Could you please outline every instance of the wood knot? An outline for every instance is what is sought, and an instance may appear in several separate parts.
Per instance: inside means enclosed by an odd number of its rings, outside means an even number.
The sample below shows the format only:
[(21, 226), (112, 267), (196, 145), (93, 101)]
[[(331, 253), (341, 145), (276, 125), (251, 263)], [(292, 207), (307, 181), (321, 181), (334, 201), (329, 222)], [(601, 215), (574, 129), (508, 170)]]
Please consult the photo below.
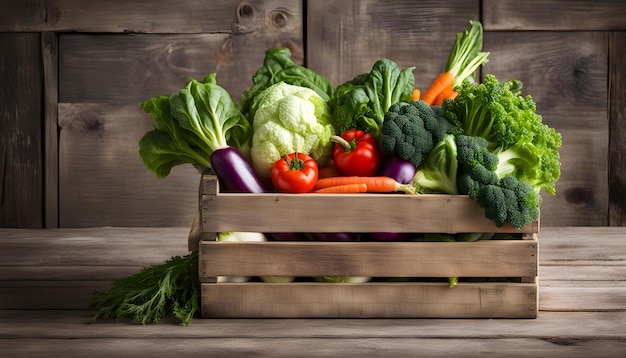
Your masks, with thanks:
[(593, 189), (589, 187), (577, 187), (573, 188), (568, 188), (565, 192), (566, 201), (571, 204), (577, 207), (586, 207), (591, 205), (594, 201), (594, 196)]
[(239, 4), (237, 12), (238, 18), (249, 18), (253, 16), (255, 11), (251, 4), (250, 4), (246, 2), (243, 2)]
[(275, 10), (277, 11), (272, 11), (270, 14), (270, 21), (273, 26), (277, 28), (281, 28), (287, 25), (287, 15), (281, 11), (279, 10)]
[(233, 29), (234, 33), (239, 34), (247, 33), (254, 31), (256, 24), (255, 15), (256, 17), (256, 10), (253, 5), (246, 1), (242, 1), (242, 2), (238, 4), (237, 9), (235, 15), (235, 20), (233, 24)]

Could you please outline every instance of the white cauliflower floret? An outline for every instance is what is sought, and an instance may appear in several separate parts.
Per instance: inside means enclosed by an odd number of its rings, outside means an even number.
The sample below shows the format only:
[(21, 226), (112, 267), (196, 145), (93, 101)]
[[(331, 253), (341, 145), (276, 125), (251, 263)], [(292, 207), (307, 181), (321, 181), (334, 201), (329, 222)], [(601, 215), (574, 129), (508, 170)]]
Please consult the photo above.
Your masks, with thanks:
[(336, 131), (331, 123), (331, 111), (327, 103), (314, 91), (309, 88), (291, 85), (281, 82), (267, 88), (256, 98), (253, 106), (255, 110), (252, 124), (253, 132), (251, 151), (251, 157), (254, 170), (260, 177), (269, 177), (273, 164), (284, 155), (296, 152), (307, 154), (314, 158), (319, 166), (323, 165), (330, 159), (332, 152), (332, 143), (329, 138)]

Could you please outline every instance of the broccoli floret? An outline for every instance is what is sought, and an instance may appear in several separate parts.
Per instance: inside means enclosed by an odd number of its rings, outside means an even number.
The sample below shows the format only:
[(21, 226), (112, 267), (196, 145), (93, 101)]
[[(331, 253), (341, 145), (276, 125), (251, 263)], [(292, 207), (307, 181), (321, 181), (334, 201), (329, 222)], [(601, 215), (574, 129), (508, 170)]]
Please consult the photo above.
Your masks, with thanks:
[(539, 194), (531, 184), (519, 180), (512, 175), (499, 176), (497, 171), (498, 165), (498, 157), (487, 150), (487, 141), (479, 137), (472, 137), (461, 135), (456, 137), (458, 166), (459, 166), (458, 182), (459, 192), (467, 195), (485, 209), (485, 217), (494, 221), (499, 228), (507, 222), (515, 228), (523, 227), (539, 216), (539, 210), (541, 203), (541, 198)]
[(458, 153), (458, 160), (462, 165), (461, 170), (468, 171), (480, 164), (490, 171), (493, 171), (497, 169), (499, 162), (499, 158), (487, 149), (488, 144), (487, 140), (482, 137), (462, 135), (456, 136), (456, 141)]
[(463, 129), (463, 135), (486, 138), (488, 150), (499, 156), (500, 167), (498, 170), (499, 176), (513, 175), (519, 180), (530, 184), (538, 191), (544, 188), (548, 194), (554, 195), (556, 182), (560, 176), (560, 158), (558, 150), (562, 143), (561, 135), (552, 128), (542, 123), (542, 117), (536, 113), (536, 105), (531, 96), (522, 97), (521, 92), (522, 84), (518, 79), (500, 83), (495, 76), (487, 74), (482, 84), (465, 80), (457, 89), (458, 95), (454, 101), (446, 101), (442, 106), (446, 117), (459, 123)]
[(436, 143), (440, 142), (447, 133), (460, 133), (460, 127), (453, 121), (448, 120), (441, 109), (434, 109), (422, 100), (409, 103), (401, 102), (392, 105), (386, 113), (381, 129), (380, 148), (386, 153), (395, 155), (404, 160), (412, 162), (418, 168), (425, 158), (431, 151)]

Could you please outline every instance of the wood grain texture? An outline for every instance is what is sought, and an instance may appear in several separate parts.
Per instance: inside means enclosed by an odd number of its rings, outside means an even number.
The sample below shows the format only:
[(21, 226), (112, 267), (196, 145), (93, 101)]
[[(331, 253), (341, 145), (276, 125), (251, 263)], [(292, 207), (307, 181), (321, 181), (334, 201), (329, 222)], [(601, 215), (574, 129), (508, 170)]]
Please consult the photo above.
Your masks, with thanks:
[(626, 9), (626, 3), (620, 0), (578, 0), (572, 1), (546, 0), (531, 0), (522, 2), (514, 0), (483, 0), (482, 5), (482, 21), (486, 31), (503, 30), (568, 30), (581, 31), (626, 30), (626, 20), (624, 16)]
[(327, 77), (333, 84), (337, 85), (352, 79), (356, 75), (370, 71), (374, 62), (380, 58), (387, 58), (395, 62), (402, 68), (415, 66), (416, 84), (418, 88), (426, 88), (438, 73), (442, 71), (454, 41), (455, 33), (465, 30), (470, 19), (479, 19), (479, 1), (399, 1), (387, 2), (360, 0), (341, 1), (327, 0), (319, 1), (307, 1), (307, 54), (307, 66)]
[(352, 276), (385, 277), (508, 277), (537, 276), (537, 240), (488, 240), (475, 242), (288, 242), (219, 242), (203, 241), (200, 245), (200, 276)]
[[(190, 78), (200, 80), (210, 73), (217, 73), (217, 82), (229, 92), (234, 101), (238, 101), (240, 94), (252, 84), (252, 76), (262, 64), (266, 49), (278, 46), (290, 47), (294, 61), (302, 62), (302, 45), (301, 22), (296, 28), (286, 26), (275, 31), (265, 28), (240, 34), (227, 33), (159, 35), (140, 35), (65, 34), (59, 37), (59, 55), (60, 77), (59, 102), (71, 102), (140, 103), (154, 96), (171, 94), (181, 89)], [(299, 21), (290, 17), (288, 21)]]
[(532, 284), (488, 283), (480, 284), (460, 283), (451, 290), (446, 283), (425, 283), (419, 284), (399, 283), (337, 284), (301, 283), (247, 284), (228, 283), (230, 284), (201, 284), (202, 292), (202, 314), (204, 318), (257, 318), (261, 317), (270, 318), (426, 318), (535, 318), (537, 311), (536, 301), (537, 287)]
[[(483, 210), (475, 201), (464, 195), (432, 194), (417, 195), (392, 193), (342, 194), (228, 193), (219, 193), (219, 182), (216, 176), (205, 172), (202, 176), (200, 187), (200, 219), (202, 236), (206, 239), (214, 239), (203, 234), (227, 231), (282, 232), (353, 232), (360, 233), (383, 232), (435, 233), (493, 232), (519, 234), (537, 233), (539, 229), (539, 219), (534, 220), (524, 227), (517, 229), (506, 223), (500, 227), (496, 226), (494, 221), (486, 218)], [(375, 215), (376, 220), (366, 220), (367, 215)], [(190, 239), (196, 241), (200, 237), (196, 235)], [(240, 220), (244, 212), (247, 220)]]
[[(397, 194), (297, 194), (252, 194), (234, 195), (227, 194), (210, 197), (203, 197), (202, 214), (203, 232), (240, 231), (275, 232), (399, 232), (432, 233), (487, 232), (536, 232), (538, 228), (538, 221), (532, 222), (522, 229), (512, 229), (509, 223), (498, 229), (493, 221), (485, 218), (484, 211), (473, 200), (466, 196), (447, 197), (443, 194), (413, 195)], [(376, 220), (366, 220), (367, 215), (375, 215)], [(245, 207), (246, 221), (240, 220)], [(359, 211), (353, 208), (364, 208)]]
[(190, 164), (175, 167), (167, 178), (159, 179), (146, 169), (138, 153), (138, 143), (142, 136), (151, 129), (150, 117), (142, 113), (137, 104), (120, 105), (96, 103), (59, 103), (59, 125), (61, 130), (59, 140), (59, 219), (61, 227), (122, 226), (133, 226), (140, 222), (142, 226), (191, 226), (198, 204), (198, 183), (201, 175)]
[[(0, 339), (15, 340), (15, 336), (35, 338), (53, 341), (57, 339), (66, 341), (70, 337), (80, 340), (94, 340), (119, 339), (132, 348), (132, 343), (146, 339), (157, 339), (175, 342), (186, 339), (195, 340), (197, 345), (204, 341), (214, 344), (229, 338), (256, 340), (259, 345), (254, 352), (267, 352), (264, 341), (276, 337), (285, 341), (299, 341), (305, 337), (327, 343), (357, 337), (362, 340), (367, 337), (385, 340), (391, 347), (395, 341), (414, 340), (429, 338), (447, 340), (450, 346), (459, 339), (480, 340), (487, 345), (500, 339), (513, 339), (523, 337), (537, 339), (570, 341), (575, 346), (585, 341), (606, 341), (623, 339), (626, 325), (626, 312), (621, 311), (611, 312), (594, 311), (590, 312), (540, 312), (537, 320), (501, 319), (492, 320), (478, 319), (285, 319), (196, 319), (187, 327), (176, 326), (174, 318), (167, 317), (158, 325), (141, 326), (120, 322), (103, 321), (92, 325), (86, 324), (90, 319), (90, 311), (82, 310), (0, 310), (0, 322), (20, 322), (20, 324), (0, 326)], [(208, 355), (212, 350), (200, 350), (205, 346), (199, 346), (197, 351)], [(586, 322), (583, 327), (572, 322)]]
[(583, 225), (607, 225), (608, 189), (608, 168), (607, 164), (609, 131), (607, 119), (608, 98), (607, 85), (608, 37), (606, 32), (486, 32), (485, 37), (485, 50), (490, 52), (489, 63), (484, 66), (483, 73), (492, 73), (500, 80), (519, 79), (524, 83), (523, 95), (531, 95), (537, 105), (537, 113), (542, 115), (544, 122), (562, 134), (563, 145), (560, 150), (561, 158), (561, 176), (556, 186), (557, 194), (553, 197), (543, 193), (542, 214), (542, 224), (546, 226)]
[[(485, 29), (485, 48), (493, 53), (485, 71), (522, 79), (528, 94), (533, 95), (546, 122), (562, 132), (564, 140), (562, 151), (563, 166), (556, 197), (543, 196), (542, 220), (543, 226), (566, 225), (624, 225), (624, 185), (622, 155), (624, 145), (623, 58), (624, 2), (619, 0), (532, 1), (393, 1), (357, 0), (341, 1), (319, 0), (306, 2), (286, 0), (242, 1), (236, 0), (168, 2), (162, 1), (113, 1), (85, 4), (82, 0), (22, 1), (0, 0), (0, 30), (5, 60), (18, 51), (21, 64), (39, 72), (38, 80), (20, 82), (25, 86), (40, 86), (41, 96), (18, 96), (22, 102), (17, 107), (7, 98), (14, 92), (9, 84), (1, 91), (11, 117), (19, 113), (19, 125), (39, 134), (37, 148), (31, 142), (32, 155), (39, 157), (38, 162), (27, 163), (39, 167), (41, 178), (25, 174), (17, 179), (7, 176), (7, 163), (26, 162), (6, 150), (5, 129), (11, 127), (11, 136), (20, 135), (13, 120), (1, 122), (0, 172), (4, 181), (1, 226), (57, 226), (59, 215), (55, 188), (65, 179), (55, 176), (55, 148), (63, 146), (55, 135), (55, 98), (62, 103), (104, 103), (114, 106), (136, 105), (152, 96), (170, 93), (180, 88), (189, 77), (199, 78), (212, 71), (218, 71), (218, 82), (230, 91), (235, 100), (251, 83), (251, 77), (262, 61), (266, 48), (284, 45), (292, 50), (295, 61), (321, 73), (337, 84), (369, 70), (377, 58), (388, 57), (403, 67), (415, 66), (417, 87), (426, 87), (445, 62), (455, 33), (464, 30), (469, 19), (481, 19)], [(35, 42), (7, 40), (9, 36), (42, 38), (35, 51)], [(18, 210), (12, 206), (35, 202), (41, 208)], [(21, 195), (20, 204), (7, 201), (13, 195)], [(138, 127), (129, 130), (136, 137)], [(133, 225), (143, 224), (143, 217)], [(2, 83), (13, 83), (12, 77)]]
[(141, 0), (129, 2), (122, 0), (111, 0), (104, 2), (94, 2), (86, 3), (80, 0), (36, 0), (25, 2), (17, 2), (9, 0), (1, 0), (0, 5), (0, 31), (33, 32), (43, 32), (47, 31), (62, 32), (134, 33), (226, 33), (232, 30), (232, 19), (241, 22), (240, 32), (249, 32), (246, 26), (250, 21), (255, 23), (258, 16), (280, 16), (281, 11), (290, 12), (301, 7), (298, 2), (283, 0), (246, 1), (232, 0), (209, 1), (195, 0), (179, 2)]
[(13, 227), (36, 228), (43, 226), (43, 198), (42, 119), (43, 88), (42, 83), (43, 76), (41, 66), (42, 55), (41, 50), (40, 35), (36, 33), (0, 33), (0, 106), (0, 227)]
[[(467, 338), (441, 338), (421, 337), (409, 339), (399, 339), (364, 336), (357, 337), (341, 335), (340, 339), (301, 337), (286, 340), (283, 336), (242, 338), (236, 335), (215, 339), (200, 339), (184, 337), (173, 339), (168, 337), (160, 338), (149, 337), (137, 340), (125, 338), (93, 338), (67, 342), (67, 339), (26, 338), (18, 340), (4, 340), (6, 354), (6, 358), (21, 358), (27, 356), (45, 356), (51, 358), (66, 358), (83, 357), (87, 354), (94, 358), (106, 358), (120, 354), (128, 358), (136, 358), (181, 355), (189, 356), (198, 355), (210, 355), (220, 357), (246, 357), (253, 353), (262, 356), (268, 356), (276, 358), (293, 358), (306, 353), (307, 357), (357, 356), (362, 358), (407, 357), (415, 356), (416, 352), (425, 357), (458, 356), (473, 358), (498, 357), (503, 356), (518, 357), (532, 354), (540, 356), (579, 358), (586, 358), (600, 354), (605, 358), (621, 358), (626, 347), (626, 343), (620, 339), (609, 339), (605, 340), (578, 338), (573, 339), (530, 337), (493, 338), (488, 340)], [(242, 330), (251, 329), (263, 329), (265, 326), (258, 327), (242, 326)], [(220, 326), (215, 326), (216, 330), (220, 332)]]
[(626, 64), (626, 32), (612, 32), (609, 38), (610, 51), (609, 66), (609, 164), (608, 172), (609, 182), (609, 226), (626, 226), (626, 220)]
[[(285, 46), (291, 48), (294, 61), (303, 63), (302, 26), (302, 4), (282, 1), (244, 2), (236, 4), (231, 1), (230, 6), (239, 6), (236, 16), (227, 16), (228, 23), (232, 30), (209, 33), (184, 34), (184, 29), (176, 34), (127, 34), (123, 35), (72, 33), (59, 35), (59, 125), (62, 129), (59, 139), (59, 196), (60, 226), (75, 227), (110, 225), (125, 225), (169, 226), (190, 225), (197, 207), (198, 195), (197, 187), (199, 178), (190, 167), (175, 168), (175, 173), (161, 182), (153, 178), (136, 155), (138, 142), (142, 135), (151, 129), (149, 116), (139, 110), (139, 104), (151, 97), (170, 94), (181, 89), (190, 78), (201, 79), (208, 73), (218, 73), (217, 82), (230, 92), (233, 100), (237, 101), (241, 93), (252, 84), (252, 76), (262, 64), (266, 49), (277, 46)], [(189, 6), (200, 5), (195, 2)]]
[(44, 151), (43, 165), (44, 171), (44, 191), (43, 195), (44, 209), (44, 226), (47, 228), (56, 228), (59, 224), (59, 215), (58, 210), (59, 200), (58, 196), (59, 174), (58, 167), (59, 163), (58, 152), (58, 138), (59, 134), (58, 117), (58, 38), (56, 33), (50, 32), (41, 33), (42, 51), (43, 72), (44, 100), (44, 112), (43, 116), (44, 140), (43, 139)]
[[(0, 347), (4, 357), (103, 357), (120, 356), (131, 357), (188, 355), (193, 356), (258, 356), (287, 357), (302, 356), (302, 351), (313, 357), (347, 356), (372, 357), (414, 357), (417, 351), (421, 356), (510, 357), (534, 356), (555, 357), (622, 357), (626, 349), (626, 287), (623, 273), (626, 268), (625, 230), (614, 227), (542, 227), (539, 251), (539, 310), (537, 319), (328, 319), (194, 319), (189, 327), (180, 327), (172, 317), (166, 317), (160, 324), (143, 326), (124, 321), (105, 320), (89, 325), (93, 312), (84, 308), (93, 291), (106, 288), (112, 278), (127, 276), (144, 265), (160, 262), (171, 255), (185, 253), (185, 238), (189, 231), (188, 227), (168, 228), (99, 228), (55, 230), (0, 229)], [(14, 309), (6, 309), (9, 302)]]

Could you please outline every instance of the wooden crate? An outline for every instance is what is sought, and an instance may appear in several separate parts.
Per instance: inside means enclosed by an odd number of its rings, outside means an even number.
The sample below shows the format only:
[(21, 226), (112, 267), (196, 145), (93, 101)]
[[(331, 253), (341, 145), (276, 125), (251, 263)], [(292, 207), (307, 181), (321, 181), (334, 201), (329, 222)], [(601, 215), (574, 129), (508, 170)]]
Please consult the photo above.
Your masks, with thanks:
[[(348, 318), (366, 317), (395, 318), (536, 318), (538, 303), (537, 260), (539, 222), (535, 221), (520, 230), (507, 226), (499, 228), (484, 216), (484, 211), (467, 196), (384, 194), (246, 194), (220, 193), (217, 178), (210, 174), (204, 174), (200, 186), (200, 207), (197, 224), (190, 234), (189, 249), (199, 250), (199, 272), (201, 284), (201, 317)], [(434, 233), (486, 232), (514, 233), (515, 239), (468, 242), (320, 242), (306, 241), (216, 242), (216, 233), (225, 231), (280, 232), (391, 232)], [(427, 278), (405, 282), (329, 283), (313, 282), (269, 283), (260, 282), (218, 283), (217, 276), (351, 276)], [(446, 277), (475, 278), (518, 278), (504, 282), (460, 282), (453, 288), (448, 287)]]

